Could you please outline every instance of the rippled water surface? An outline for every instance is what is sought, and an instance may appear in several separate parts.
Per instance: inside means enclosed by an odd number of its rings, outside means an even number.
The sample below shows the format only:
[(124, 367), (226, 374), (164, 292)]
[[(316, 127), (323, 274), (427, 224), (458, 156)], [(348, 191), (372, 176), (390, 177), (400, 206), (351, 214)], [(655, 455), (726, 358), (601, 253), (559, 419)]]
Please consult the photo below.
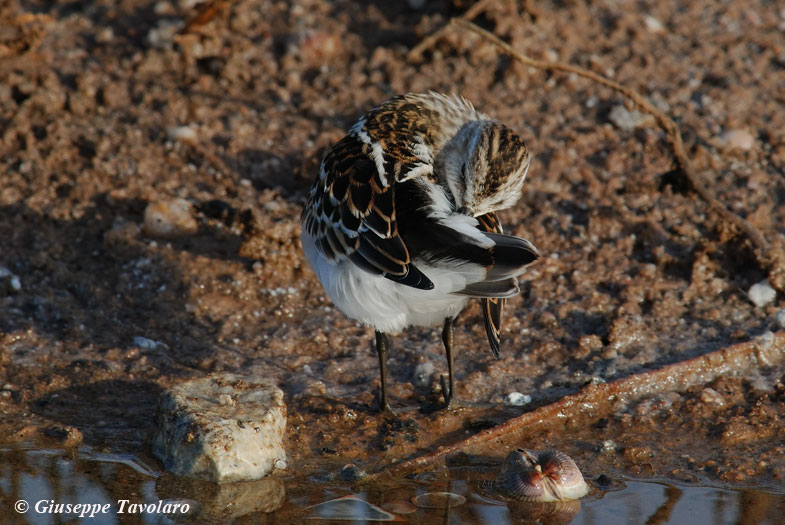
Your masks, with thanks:
[(3, 449), (0, 453), (0, 489), (3, 505), (2, 523), (77, 523), (92, 516), (89, 523), (137, 523), (150, 524), (234, 521), (239, 523), (356, 522), (387, 521), (418, 523), (478, 523), (501, 524), (511, 523), (636, 524), (780, 524), (785, 522), (785, 494), (769, 489), (759, 490), (677, 485), (656, 482), (604, 480), (602, 484), (593, 479), (591, 493), (579, 502), (560, 504), (530, 504), (498, 501), (482, 491), (477, 481), (461, 479), (422, 478), (401, 480), (400, 484), (364, 488), (356, 493), (345, 483), (289, 478), (223, 485), (187, 481), (159, 473), (155, 467), (130, 456), (81, 452), (75, 455), (56, 450)]

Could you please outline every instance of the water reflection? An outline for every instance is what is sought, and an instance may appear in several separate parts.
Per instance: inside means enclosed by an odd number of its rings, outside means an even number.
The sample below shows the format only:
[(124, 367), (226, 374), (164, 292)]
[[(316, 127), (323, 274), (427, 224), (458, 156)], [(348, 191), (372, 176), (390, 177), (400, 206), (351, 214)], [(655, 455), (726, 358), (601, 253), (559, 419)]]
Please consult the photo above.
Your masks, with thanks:
[[(107, 506), (108, 511), (96, 513), (90, 523), (126, 523), (151, 524), (198, 523), (232, 520), (253, 523), (295, 523), (317, 519), (363, 522), (390, 520), (420, 524), (518, 524), (527, 523), (593, 525), (613, 523), (713, 525), (738, 524), (765, 525), (781, 524), (785, 515), (785, 496), (782, 491), (739, 490), (635, 481), (608, 483), (606, 478), (597, 482), (589, 496), (579, 501), (543, 504), (498, 501), (481, 490), (479, 484), (466, 469), (451, 469), (448, 474), (464, 479), (449, 479), (445, 472), (425, 478), (405, 479), (393, 485), (365, 488), (365, 492), (353, 492), (351, 485), (334, 482), (316, 482), (295, 477), (219, 485), (183, 479), (157, 472), (157, 466), (127, 455), (10, 448), (0, 450), (0, 523), (43, 524), (86, 521), (90, 511)], [(448, 493), (465, 499), (465, 503), (434, 508), (414, 505), (428, 493)], [(31, 507), (24, 513), (15, 512), (15, 507), (22, 499)], [(59, 505), (91, 505), (95, 507), (65, 509)], [(127, 501), (123, 515), (118, 513), (122, 501)], [(188, 506), (189, 512), (178, 512)]]

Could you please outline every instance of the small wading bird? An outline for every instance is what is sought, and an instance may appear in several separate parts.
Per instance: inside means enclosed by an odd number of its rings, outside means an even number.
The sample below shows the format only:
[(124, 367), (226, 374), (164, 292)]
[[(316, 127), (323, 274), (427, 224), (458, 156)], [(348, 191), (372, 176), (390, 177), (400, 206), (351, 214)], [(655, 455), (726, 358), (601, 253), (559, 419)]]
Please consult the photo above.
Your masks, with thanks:
[(485, 327), (492, 352), (498, 357), (504, 300), (519, 293), (516, 277), (539, 256), (536, 248), (527, 240), (504, 234), (495, 213), (518, 201), (529, 165), (527, 147), (513, 131), (479, 112), (465, 98), (432, 93), (408, 94), (390, 99), (366, 113), (326, 155), (302, 214), (302, 244), (307, 258), (331, 300), (347, 316), (374, 328), (381, 375), (380, 409), (391, 413), (386, 390), (387, 333), (396, 333), (411, 325), (432, 326), (443, 322), (442, 337), (447, 356), (449, 384), (443, 387), (446, 405), (452, 409), (456, 404), (453, 363), (454, 320), (472, 298), (481, 298)]

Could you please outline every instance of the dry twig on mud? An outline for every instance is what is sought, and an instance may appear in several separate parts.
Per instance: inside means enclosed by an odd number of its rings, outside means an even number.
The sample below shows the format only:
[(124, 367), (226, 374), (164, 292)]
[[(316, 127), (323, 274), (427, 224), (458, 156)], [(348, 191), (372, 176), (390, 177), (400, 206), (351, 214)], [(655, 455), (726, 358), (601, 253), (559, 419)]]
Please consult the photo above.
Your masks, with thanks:
[(619, 403), (626, 404), (644, 397), (672, 391), (683, 391), (693, 386), (705, 384), (720, 376), (741, 374), (766, 366), (773, 366), (785, 362), (785, 331), (725, 348), (695, 358), (634, 375), (609, 383), (588, 386), (575, 394), (567, 396), (554, 403), (544, 406), (451, 445), (441, 447), (432, 453), (416, 457), (367, 477), (364, 481), (374, 481), (386, 476), (394, 477), (413, 471), (432, 467), (449, 456), (459, 452), (480, 455), (492, 455), (496, 452), (516, 446), (528, 436), (547, 430), (555, 430), (560, 425), (566, 429), (588, 424), (613, 412)]
[(636, 91), (586, 69), (558, 62), (549, 62), (535, 59), (518, 52), (498, 37), (469, 21), (488, 7), (489, 1), (483, 0), (476, 4), (460, 17), (452, 19), (448, 24), (425, 39), (409, 53), (410, 61), (417, 58), (450, 28), (456, 25), (475, 33), (495, 45), (499, 50), (526, 65), (546, 71), (571, 73), (610, 88), (626, 97), (639, 107), (653, 116), (658, 124), (668, 135), (676, 163), (694, 191), (723, 219), (732, 224), (742, 232), (752, 244), (755, 256), (761, 268), (768, 269), (770, 283), (780, 290), (785, 291), (785, 250), (780, 246), (772, 249), (758, 228), (740, 216), (732, 212), (715, 197), (710, 185), (703, 176), (695, 171), (685, 148), (681, 134), (675, 122)]
[(421, 58), (423, 51), (427, 50), (446, 33), (450, 29), (453, 22), (457, 20), (463, 20), (467, 21), (473, 19), (490, 6), (492, 0), (481, 0), (473, 5), (459, 17), (451, 19), (449, 23), (425, 38), (417, 45), (408, 52), (407, 59), (411, 61), (415, 61)]
[(199, 6), (198, 12), (188, 20), (183, 28), (179, 32), (179, 34), (187, 34), (193, 32), (211, 20), (231, 3), (229, 0), (211, 0)]

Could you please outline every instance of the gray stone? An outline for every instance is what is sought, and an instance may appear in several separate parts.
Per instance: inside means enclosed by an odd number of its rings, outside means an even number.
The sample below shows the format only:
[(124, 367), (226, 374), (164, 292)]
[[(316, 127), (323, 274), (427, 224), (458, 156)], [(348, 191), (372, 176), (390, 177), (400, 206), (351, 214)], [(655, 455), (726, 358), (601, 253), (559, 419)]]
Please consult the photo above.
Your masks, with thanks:
[(765, 306), (775, 300), (776, 296), (776, 290), (768, 283), (768, 279), (752, 285), (748, 292), (748, 296), (751, 302), (758, 308)]
[(609, 112), (609, 120), (619, 128), (626, 131), (630, 131), (638, 127), (649, 126), (655, 123), (654, 117), (647, 113), (643, 113), (636, 109), (630, 111), (623, 105), (617, 105)]
[(286, 421), (286, 408), (281, 390), (270, 381), (224, 373), (185, 382), (173, 387), (162, 395), (159, 402), (152, 445), (154, 455), (164, 462), (166, 470), (176, 475), (218, 482), (256, 480), (286, 466), (286, 455), (283, 444)]

